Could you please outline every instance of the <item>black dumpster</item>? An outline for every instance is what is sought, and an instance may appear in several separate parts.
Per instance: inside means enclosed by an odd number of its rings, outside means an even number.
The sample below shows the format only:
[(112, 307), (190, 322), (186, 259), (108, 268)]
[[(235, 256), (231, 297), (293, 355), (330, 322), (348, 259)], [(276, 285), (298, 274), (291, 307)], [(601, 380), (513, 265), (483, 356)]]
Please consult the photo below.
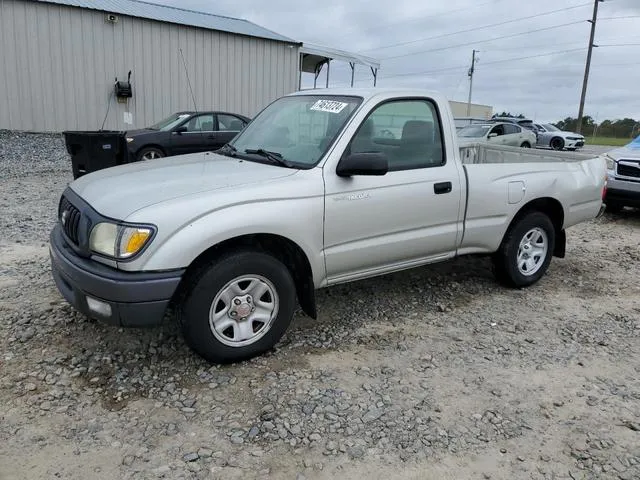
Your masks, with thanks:
[(101, 131), (63, 131), (67, 152), (71, 155), (73, 176), (74, 179), (88, 173), (130, 162), (124, 131), (113, 131), (103, 130)]

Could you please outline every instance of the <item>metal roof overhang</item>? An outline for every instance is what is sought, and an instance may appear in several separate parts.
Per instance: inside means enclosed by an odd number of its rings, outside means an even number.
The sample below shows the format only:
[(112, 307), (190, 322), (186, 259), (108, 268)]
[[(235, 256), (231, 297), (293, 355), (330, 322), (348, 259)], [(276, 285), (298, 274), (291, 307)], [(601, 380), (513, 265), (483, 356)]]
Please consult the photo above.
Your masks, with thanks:
[(317, 79), (324, 65), (327, 64), (327, 87), (329, 82), (330, 64), (331, 60), (337, 60), (349, 63), (352, 72), (351, 79), (351, 86), (353, 86), (355, 65), (362, 65), (370, 68), (372, 73), (375, 87), (378, 69), (380, 68), (380, 62), (373, 58), (346, 51), (308, 43), (304, 43), (300, 48), (300, 88), (301, 86), (301, 76), (303, 72), (308, 73), (314, 73), (315, 77), (314, 82), (315, 89)]

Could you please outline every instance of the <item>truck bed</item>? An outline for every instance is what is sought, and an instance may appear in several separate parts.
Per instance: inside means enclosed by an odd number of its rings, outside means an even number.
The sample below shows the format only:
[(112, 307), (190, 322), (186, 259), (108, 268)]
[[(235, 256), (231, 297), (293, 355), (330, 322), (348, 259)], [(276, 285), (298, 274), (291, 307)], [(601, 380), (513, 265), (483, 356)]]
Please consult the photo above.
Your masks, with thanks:
[(460, 154), (463, 165), (476, 164), (493, 164), (516, 163), (555, 163), (559, 162), (570, 163), (593, 159), (596, 155), (590, 155), (581, 153), (566, 151), (542, 150), (537, 149), (488, 144), (479, 142), (475, 143), (466, 143), (460, 147)]
[(606, 172), (606, 163), (602, 157), (571, 152), (544, 151), (524, 148), (481, 144), (460, 145), (461, 160), (466, 177), (467, 189), (463, 238), (458, 253), (483, 253), (495, 251), (509, 224), (509, 220), (526, 204), (535, 199), (552, 199), (562, 206), (563, 228), (594, 218), (601, 207), (602, 182)]

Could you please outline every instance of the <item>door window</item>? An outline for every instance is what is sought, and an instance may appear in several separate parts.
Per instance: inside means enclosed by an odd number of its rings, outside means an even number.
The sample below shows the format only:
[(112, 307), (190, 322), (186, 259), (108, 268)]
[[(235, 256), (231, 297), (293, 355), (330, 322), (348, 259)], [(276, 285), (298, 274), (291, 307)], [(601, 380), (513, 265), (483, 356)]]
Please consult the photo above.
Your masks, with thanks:
[(445, 164), (445, 158), (441, 140), (441, 128), (435, 107), (431, 101), (413, 99), (386, 102), (375, 108), (367, 117), (351, 141), (348, 151), (352, 153), (373, 152), (380, 152), (385, 153), (388, 159), (389, 171), (405, 170), (441, 166)]
[(504, 130), (505, 125), (504, 125), (500, 124), (502, 125), (497, 125), (494, 127), (492, 129), (489, 133), (489, 135), (491, 134), (495, 134), (498, 136), (504, 135), (505, 131)]
[(188, 121), (185, 125), (188, 132), (209, 132), (214, 131), (214, 119), (213, 114), (204, 114), (195, 116)]
[(222, 114), (217, 114), (218, 124), (218, 131), (235, 131), (237, 132), (243, 129), (246, 123), (239, 118), (232, 115)]
[(514, 124), (505, 124), (504, 127), (504, 134), (516, 134), (521, 132), (521, 127), (518, 126)]

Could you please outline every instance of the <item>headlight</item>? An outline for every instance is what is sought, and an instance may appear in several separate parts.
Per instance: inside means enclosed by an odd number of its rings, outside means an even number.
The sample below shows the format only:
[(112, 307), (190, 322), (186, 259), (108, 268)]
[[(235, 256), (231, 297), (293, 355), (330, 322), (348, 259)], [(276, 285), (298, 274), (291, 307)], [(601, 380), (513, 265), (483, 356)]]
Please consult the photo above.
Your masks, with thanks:
[(606, 160), (607, 164), (607, 169), (610, 170), (615, 170), (615, 160), (611, 157), (609, 155), (605, 154), (604, 156)]
[(112, 223), (105, 222), (95, 225), (90, 234), (90, 247), (93, 252), (97, 253), (117, 259), (125, 259), (133, 256), (142, 250), (151, 238), (154, 232), (152, 228), (145, 226), (138, 226), (120, 225)]
[(129, 143), (133, 142), (134, 140), (134, 138), (130, 137), (126, 137), (126, 142)]

